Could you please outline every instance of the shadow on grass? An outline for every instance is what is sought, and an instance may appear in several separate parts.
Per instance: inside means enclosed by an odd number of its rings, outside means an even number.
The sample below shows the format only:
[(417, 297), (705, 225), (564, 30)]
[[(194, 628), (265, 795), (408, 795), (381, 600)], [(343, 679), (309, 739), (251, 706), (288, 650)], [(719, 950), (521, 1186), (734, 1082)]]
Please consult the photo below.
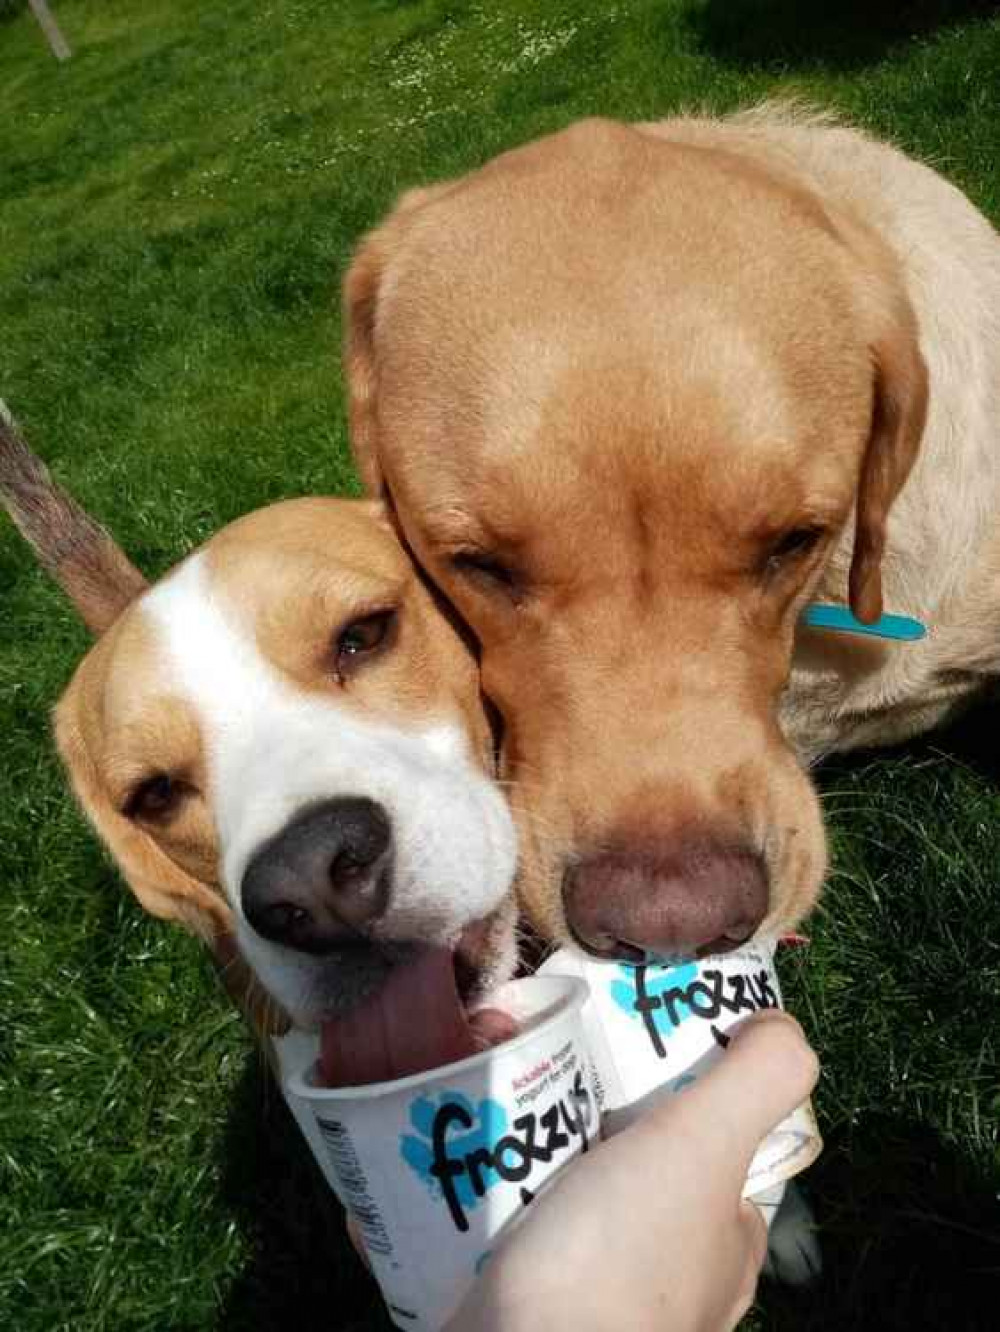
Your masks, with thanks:
[(228, 1291), (215, 1326), (219, 1332), (371, 1332), (392, 1332), (375, 1288), (346, 1239), (342, 1211), (323, 1180), (263, 1060), (250, 1057), (233, 1101), (225, 1137), (221, 1200), (237, 1221), (251, 1248), (250, 1260)]
[(917, 742), (923, 751), (929, 750), (964, 764), (1000, 790), (1000, 713), (1000, 685), (991, 694), (962, 715), (945, 730), (930, 735)]
[(923, 1125), (890, 1116), (868, 1115), (849, 1134), (832, 1135), (820, 1160), (806, 1178), (821, 1230), (825, 1271), (817, 1286), (804, 1292), (767, 1284), (761, 1291), (761, 1323), (770, 1332), (885, 1332), (959, 1328), (966, 1332), (984, 1332), (997, 1326), (996, 1293), (1000, 1269), (1000, 1217), (994, 1184), (976, 1175), (936, 1133)]
[[(762, 1288), (759, 1316), (768, 1332), (886, 1332), (957, 1327), (969, 1332), (996, 1328), (995, 1287), (1000, 1275), (1000, 1218), (994, 1185), (976, 1175), (938, 1135), (924, 1126), (891, 1116), (869, 1115), (849, 1133), (833, 1134), (807, 1182), (822, 1230), (825, 1272), (817, 1288), (802, 1292), (767, 1284)], [(251, 1244), (251, 1259), (229, 1292), (215, 1327), (223, 1332), (390, 1332), (374, 1288), (347, 1243), (340, 1210), (325, 1186), (267, 1070), (258, 1059), (250, 1059), (234, 1101), (226, 1138), (223, 1197)]]
[(998, 0), (841, 0), (835, 5), (822, 0), (701, 0), (692, 6), (687, 19), (701, 47), (721, 62), (743, 69), (787, 69), (822, 67), (832, 70), (851, 70), (877, 63), (895, 48), (914, 39), (925, 38), (951, 26), (979, 18), (987, 18), (1000, 12)]
[(830, 784), (838, 775), (867, 766), (876, 761), (898, 758), (919, 761), (927, 759), (946, 759), (968, 768), (990, 785), (1000, 791), (1000, 683), (991, 686), (966, 708), (962, 708), (942, 729), (924, 733), (898, 746), (853, 751), (846, 754), (836, 754), (823, 761), (816, 774), (821, 789)]

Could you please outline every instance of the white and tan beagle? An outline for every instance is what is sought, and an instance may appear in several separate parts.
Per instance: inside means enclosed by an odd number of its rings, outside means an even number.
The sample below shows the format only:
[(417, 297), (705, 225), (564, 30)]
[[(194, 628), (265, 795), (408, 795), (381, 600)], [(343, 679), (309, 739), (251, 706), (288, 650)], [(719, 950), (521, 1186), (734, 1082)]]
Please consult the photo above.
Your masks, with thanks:
[(376, 503), (320, 498), (290, 500), (248, 515), (225, 528), (150, 588), (108, 537), (51, 480), (9, 423), (0, 422), (0, 491), (13, 518), (98, 636), (55, 710), (56, 741), (78, 799), (143, 906), (154, 915), (178, 920), (211, 944), (230, 986), (245, 1002), (254, 977), (264, 989), (249, 1006), (262, 1027), (284, 1015), (308, 1027), (376, 992), (396, 965), (427, 951), (451, 950), (463, 993), (478, 993), (512, 970), (514, 837), (504, 798), (490, 779), (493, 748), (473, 654), (420, 579)]

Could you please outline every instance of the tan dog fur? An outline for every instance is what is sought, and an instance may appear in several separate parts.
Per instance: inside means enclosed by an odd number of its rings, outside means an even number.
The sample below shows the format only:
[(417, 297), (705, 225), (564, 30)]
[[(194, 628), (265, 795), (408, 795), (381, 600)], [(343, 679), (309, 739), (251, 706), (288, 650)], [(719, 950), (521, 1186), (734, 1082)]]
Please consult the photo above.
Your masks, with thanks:
[[(511, 152), (459, 181), (412, 192), (361, 246), (346, 281), (346, 361), (356, 459), (370, 491), (387, 497), (416, 556), (473, 628), (481, 644), (483, 685), (506, 723), (504, 766), (518, 818), (523, 902), (547, 935), (566, 933), (559, 884), (566, 867), (604, 847), (666, 845), (701, 831), (748, 840), (766, 860), (771, 890), (767, 927), (793, 925), (817, 898), (826, 854), (819, 805), (800, 764), (833, 749), (895, 741), (940, 721), (1000, 665), (1000, 255), (997, 235), (962, 195), (935, 173), (872, 139), (784, 107), (766, 107), (727, 120), (683, 119), (633, 128), (594, 120)], [(920, 616), (931, 630), (923, 644), (903, 647), (797, 629), (806, 601), (848, 601), (865, 622), (886, 610)]]

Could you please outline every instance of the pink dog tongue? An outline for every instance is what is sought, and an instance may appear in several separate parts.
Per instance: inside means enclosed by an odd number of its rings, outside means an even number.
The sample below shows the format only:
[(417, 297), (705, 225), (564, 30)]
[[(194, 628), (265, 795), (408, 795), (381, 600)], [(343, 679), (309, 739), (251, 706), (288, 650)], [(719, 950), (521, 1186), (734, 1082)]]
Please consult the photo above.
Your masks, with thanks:
[(447, 949), (436, 948), (423, 951), (413, 961), (393, 968), (383, 986), (362, 1005), (341, 1016), (324, 1021), (321, 1033), (320, 1076), (322, 1084), (331, 1087), (354, 1086), (392, 1080), (463, 1059), (514, 1034), (514, 1020), (494, 1010), (482, 1010), (469, 1019), (458, 996), (451, 953)]

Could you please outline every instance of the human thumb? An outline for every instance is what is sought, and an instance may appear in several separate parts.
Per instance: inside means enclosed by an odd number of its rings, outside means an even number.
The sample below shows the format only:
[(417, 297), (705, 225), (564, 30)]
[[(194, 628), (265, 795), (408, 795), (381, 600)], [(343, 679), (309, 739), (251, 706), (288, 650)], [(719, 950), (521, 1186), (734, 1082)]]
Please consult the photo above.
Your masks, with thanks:
[(655, 1134), (659, 1116), (669, 1116), (671, 1134), (684, 1133), (705, 1152), (706, 1164), (714, 1157), (742, 1181), (760, 1144), (770, 1132), (810, 1095), (819, 1075), (819, 1064), (798, 1023), (784, 1012), (770, 1010), (747, 1019), (733, 1031), (730, 1044), (717, 1063), (686, 1090), (657, 1107), (640, 1123)]

